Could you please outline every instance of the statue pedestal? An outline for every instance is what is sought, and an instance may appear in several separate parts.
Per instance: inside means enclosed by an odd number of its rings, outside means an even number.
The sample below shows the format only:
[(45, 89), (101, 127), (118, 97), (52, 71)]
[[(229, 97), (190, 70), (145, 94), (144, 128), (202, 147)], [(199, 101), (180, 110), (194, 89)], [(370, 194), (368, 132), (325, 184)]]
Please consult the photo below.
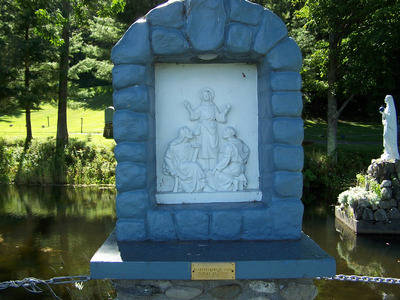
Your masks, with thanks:
[[(115, 230), (92, 258), (90, 264), (92, 279), (100, 279), (109, 278), (113, 279), (120, 300), (136, 298), (140, 299), (211, 299), (261, 299), (272, 297), (276, 299), (294, 299), (301, 294), (301, 299), (312, 300), (317, 296), (317, 289), (311, 278), (320, 277), (333, 277), (336, 273), (335, 260), (303, 233), (299, 240), (291, 241), (240, 241), (234, 242), (212, 241), (164, 242), (137, 242), (117, 243)], [(223, 280), (201, 279), (201, 275), (210, 276), (219, 276)], [(223, 278), (227, 273), (221, 272), (227, 270), (225, 263), (229, 263), (230, 279)], [(205, 262), (210, 263), (203, 269), (195, 268)], [(192, 275), (198, 271), (199, 277)]]
[(191, 280), (191, 262), (235, 262), (235, 279), (265, 279), (331, 277), (335, 275), (335, 260), (303, 233), (299, 240), (289, 241), (242, 241), (232, 242), (214, 241), (172, 242), (137, 242), (117, 243), (115, 230), (92, 258), (90, 263), (91, 273), (91, 278), (96, 279), (110, 278), (115, 279), (181, 280)]

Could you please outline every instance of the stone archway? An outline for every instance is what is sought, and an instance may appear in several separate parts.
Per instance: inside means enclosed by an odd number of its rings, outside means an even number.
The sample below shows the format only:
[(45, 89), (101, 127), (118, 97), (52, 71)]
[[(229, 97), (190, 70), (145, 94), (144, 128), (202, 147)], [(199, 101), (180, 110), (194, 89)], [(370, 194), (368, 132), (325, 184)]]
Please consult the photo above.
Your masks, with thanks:
[[(112, 50), (114, 98), (114, 137), (117, 143), (115, 153), (118, 163), (116, 173), (118, 195), (116, 200), (117, 214), (117, 240), (122, 241), (153, 240), (280, 240), (300, 238), (302, 222), (303, 206), (301, 202), (302, 188), (303, 149), (301, 145), (303, 138), (301, 83), (300, 71), (302, 62), (300, 50), (294, 41), (288, 37), (285, 24), (272, 12), (258, 5), (242, 0), (180, 0), (168, 2), (152, 10), (143, 18), (134, 23)], [(216, 64), (249, 63), (257, 67), (257, 87), (258, 125), (258, 152), (259, 188), (262, 194), (261, 201), (253, 203), (223, 203), (180, 205), (157, 205), (155, 196), (157, 191), (156, 122), (155, 65), (161, 63), (200, 64)]]

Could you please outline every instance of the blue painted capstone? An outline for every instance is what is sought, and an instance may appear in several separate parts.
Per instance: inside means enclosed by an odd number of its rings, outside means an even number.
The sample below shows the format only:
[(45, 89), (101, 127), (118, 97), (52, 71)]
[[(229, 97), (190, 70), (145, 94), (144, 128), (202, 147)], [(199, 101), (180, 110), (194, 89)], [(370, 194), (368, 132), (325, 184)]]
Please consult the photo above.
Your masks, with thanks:
[[(131, 26), (124, 35), (119, 41), (113, 48), (111, 54), (111, 59), (115, 65), (122, 64), (139, 64), (144, 63), (150, 59), (151, 54), (150, 54), (149, 31), (148, 24), (144, 20), (140, 20), (131, 25)], [(136, 45), (133, 47), (131, 46)]]

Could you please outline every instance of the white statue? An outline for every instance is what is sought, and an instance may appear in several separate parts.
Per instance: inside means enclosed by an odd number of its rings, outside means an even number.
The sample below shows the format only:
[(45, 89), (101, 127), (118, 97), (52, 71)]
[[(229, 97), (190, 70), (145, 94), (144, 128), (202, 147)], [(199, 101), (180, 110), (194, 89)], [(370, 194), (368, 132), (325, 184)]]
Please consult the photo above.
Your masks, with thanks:
[(192, 109), (191, 104), (187, 101), (183, 102), (190, 114), (190, 120), (199, 122), (194, 134), (198, 137), (200, 145), (198, 159), (199, 157), (199, 162), (202, 166), (204, 171), (211, 171), (217, 162), (219, 149), (218, 146), (219, 142), (217, 126), (217, 122), (222, 123), (226, 123), (226, 116), (232, 105), (227, 104), (222, 112), (220, 112), (217, 106), (213, 103), (214, 95), (214, 91), (210, 88), (204, 88), (200, 90), (199, 95), (201, 103), (196, 109)]
[(198, 153), (198, 149), (199, 145), (192, 140), (194, 139), (193, 132), (187, 127), (180, 128), (178, 137), (173, 140), (169, 145), (165, 155), (163, 168), (164, 174), (174, 176), (174, 187), (173, 192), (185, 192), (189, 193), (194, 192), (202, 192), (207, 182), (205, 174), (199, 165), (196, 161)]
[(399, 159), (399, 155), (397, 141), (397, 124), (396, 109), (394, 103), (393, 97), (388, 94), (385, 98), (386, 108), (382, 107), (379, 110), (382, 115), (382, 123), (384, 126), (383, 138), (384, 152), (380, 158), (385, 160), (392, 159)]
[(250, 153), (249, 147), (241, 140), (237, 138), (235, 130), (231, 127), (227, 127), (223, 132), (223, 136), (228, 142), (222, 158), (215, 167), (213, 171), (214, 175), (214, 184), (217, 190), (222, 191), (241, 191), (247, 186), (247, 180), (245, 176), (245, 167)]

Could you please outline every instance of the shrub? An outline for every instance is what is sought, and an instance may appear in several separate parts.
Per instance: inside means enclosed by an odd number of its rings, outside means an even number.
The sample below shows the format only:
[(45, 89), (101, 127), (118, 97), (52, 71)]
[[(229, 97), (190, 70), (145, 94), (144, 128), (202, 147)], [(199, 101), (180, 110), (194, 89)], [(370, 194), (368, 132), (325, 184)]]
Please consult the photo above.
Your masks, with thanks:
[(54, 139), (49, 138), (45, 140), (38, 140), (34, 139), (28, 147), (24, 147), (22, 143), (9, 144), (4, 140), (0, 140), (0, 182), (5, 183), (13, 182), (21, 184), (114, 184), (115, 180), (115, 168), (116, 164), (114, 156), (114, 144), (93, 142), (88, 140), (76, 139), (71, 139), (69, 144), (65, 148), (63, 152), (57, 153)]
[[(356, 174), (360, 173), (366, 170), (371, 161), (371, 158), (378, 157), (380, 149), (357, 148), (357, 145), (351, 145), (351, 148), (343, 148), (338, 150), (337, 155), (337, 161), (336, 165), (326, 154), (326, 145), (316, 144), (304, 145), (305, 157), (303, 173), (304, 190), (303, 203), (310, 204), (316, 201), (321, 201), (321, 197), (326, 197), (325, 201), (329, 204), (335, 204), (337, 198), (340, 193), (355, 184), (354, 179)], [(372, 189), (377, 186), (371, 185)], [(320, 195), (314, 198), (313, 195)]]

